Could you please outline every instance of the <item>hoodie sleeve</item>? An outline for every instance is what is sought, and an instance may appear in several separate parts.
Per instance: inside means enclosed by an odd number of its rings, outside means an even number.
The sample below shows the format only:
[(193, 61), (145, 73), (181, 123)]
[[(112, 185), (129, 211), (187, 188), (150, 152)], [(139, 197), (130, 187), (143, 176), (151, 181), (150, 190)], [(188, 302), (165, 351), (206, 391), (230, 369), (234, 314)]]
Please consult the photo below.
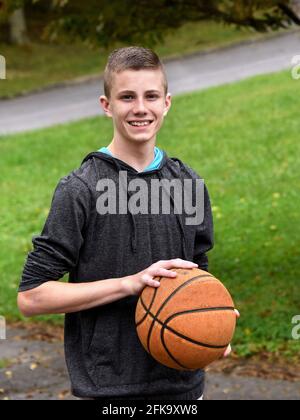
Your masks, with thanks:
[(19, 288), (19, 292), (35, 288), (48, 281), (59, 280), (76, 266), (78, 260), (80, 249), (84, 241), (83, 234), (83, 230), (89, 213), (90, 195), (88, 188), (81, 179), (73, 175), (68, 175), (60, 180), (55, 190), (52, 200), (50, 211), (42, 231), (40, 235), (33, 237), (33, 251), (28, 254), (24, 267)]
[(206, 253), (213, 248), (214, 244), (213, 219), (210, 200), (208, 191), (206, 186), (204, 183), (204, 219), (202, 224), (198, 225), (196, 231), (194, 247), (194, 256), (193, 261), (198, 264), (200, 269), (208, 271), (208, 258)]

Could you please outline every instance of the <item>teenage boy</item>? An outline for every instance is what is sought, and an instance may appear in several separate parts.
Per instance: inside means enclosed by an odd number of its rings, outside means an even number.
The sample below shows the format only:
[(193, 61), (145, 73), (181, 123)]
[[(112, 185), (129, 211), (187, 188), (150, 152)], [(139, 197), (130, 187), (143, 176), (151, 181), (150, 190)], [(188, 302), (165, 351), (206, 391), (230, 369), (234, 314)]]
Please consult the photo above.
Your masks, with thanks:
[[(103, 211), (105, 182), (124, 204), (124, 199), (130, 208), (130, 190), (120, 180), (120, 174), (126, 175), (128, 183), (143, 180), (151, 191), (150, 181), (201, 179), (193, 170), (176, 158), (169, 158), (165, 152), (156, 147), (156, 136), (171, 105), (171, 97), (168, 91), (166, 75), (162, 63), (153, 51), (139, 47), (129, 47), (116, 50), (111, 53), (104, 73), (104, 93), (99, 100), (107, 116), (112, 118), (114, 131), (113, 139), (107, 148), (89, 154), (83, 161), (80, 167), (61, 179), (56, 187), (49, 214), (41, 234), (33, 239), (34, 250), (28, 254), (19, 288), (18, 303), (21, 312), (26, 316), (61, 313), (65, 313), (65, 354), (73, 395), (85, 399), (183, 399), (187, 400), (202, 398), (204, 383), (204, 372), (200, 370), (194, 371), (180, 371), (161, 365), (146, 352), (139, 341), (135, 327), (135, 308), (139, 295), (145, 286), (159, 287), (159, 276), (175, 277), (176, 273), (171, 270), (176, 267), (209, 269), (206, 253), (213, 247), (213, 226), (210, 202), (206, 186), (204, 190), (204, 218), (199, 225), (186, 225), (182, 214), (174, 212), (177, 202), (170, 196), (172, 211), (168, 214), (146, 212), (120, 211), (115, 207), (112, 193), (107, 197), (108, 211)], [(69, 283), (58, 282), (67, 273), (69, 273)]]

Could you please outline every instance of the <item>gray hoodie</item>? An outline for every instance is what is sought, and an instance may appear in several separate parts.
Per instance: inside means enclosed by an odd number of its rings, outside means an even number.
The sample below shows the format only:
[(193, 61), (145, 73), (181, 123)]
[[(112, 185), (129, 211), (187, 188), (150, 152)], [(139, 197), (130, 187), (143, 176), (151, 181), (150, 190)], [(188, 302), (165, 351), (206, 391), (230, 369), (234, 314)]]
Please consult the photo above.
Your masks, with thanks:
[[(205, 185), (204, 190), (204, 221), (198, 225), (188, 225), (184, 223), (183, 214), (174, 214), (174, 196), (170, 193), (173, 210), (170, 214), (114, 214), (100, 214), (97, 204), (100, 194), (97, 184), (99, 180), (111, 179), (118, 188), (120, 171), (126, 173), (128, 182), (141, 178), (149, 184), (152, 179), (201, 179), (192, 169), (176, 158), (169, 158), (165, 152), (159, 168), (148, 172), (139, 172), (121, 160), (100, 152), (92, 152), (84, 159), (80, 167), (61, 179), (56, 188), (47, 220), (40, 235), (33, 238), (33, 251), (29, 253), (23, 271), (19, 292), (32, 289), (50, 280), (58, 280), (69, 272), (69, 282), (89, 282), (132, 275), (160, 260), (179, 258), (196, 262), (201, 269), (208, 270), (208, 259), (206, 254), (213, 246), (213, 223), (209, 196)], [(152, 399), (196, 399), (203, 394), (204, 374), (203, 370), (181, 371), (161, 365), (144, 350), (137, 335), (135, 325), (135, 308), (139, 296), (129, 296), (117, 301), (91, 309), (65, 315), (65, 355), (73, 393), (76, 397), (123, 399), (137, 398)], [(127, 191), (128, 199), (132, 195)]]

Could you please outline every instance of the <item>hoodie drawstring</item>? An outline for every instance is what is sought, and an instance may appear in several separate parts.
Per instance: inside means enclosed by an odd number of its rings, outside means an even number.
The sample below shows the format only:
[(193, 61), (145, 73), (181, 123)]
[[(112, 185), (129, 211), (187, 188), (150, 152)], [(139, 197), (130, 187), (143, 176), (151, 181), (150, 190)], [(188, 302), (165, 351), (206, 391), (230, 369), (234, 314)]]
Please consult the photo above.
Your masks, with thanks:
[[(137, 230), (136, 221), (134, 216), (129, 210), (129, 215), (131, 220), (133, 231), (133, 232), (131, 236), (131, 247), (134, 254), (136, 254), (137, 250)], [(118, 171), (120, 172), (122, 169), (120, 165), (117, 160), (114, 159), (113, 161), (116, 166)], [(129, 201), (130, 195), (128, 190), (126, 187), (127, 199), (127, 204)]]
[[(177, 212), (175, 213), (176, 206), (174, 199), (172, 196), (171, 192), (170, 195), (174, 210), (174, 214), (175, 214), (176, 214), (176, 218), (181, 230), (182, 234), (182, 247), (183, 255), (185, 260), (188, 260), (187, 248), (186, 243), (186, 239), (185, 230), (182, 222), (182, 218), (180, 216)], [(162, 179), (161, 174), (162, 173), (158, 172), (158, 176), (161, 182)], [(179, 174), (181, 179), (182, 182), (183, 181), (182, 178), (180, 171), (179, 169)], [(163, 186), (164, 189), (163, 183), (160, 184)], [(182, 183), (183, 186), (183, 182)]]

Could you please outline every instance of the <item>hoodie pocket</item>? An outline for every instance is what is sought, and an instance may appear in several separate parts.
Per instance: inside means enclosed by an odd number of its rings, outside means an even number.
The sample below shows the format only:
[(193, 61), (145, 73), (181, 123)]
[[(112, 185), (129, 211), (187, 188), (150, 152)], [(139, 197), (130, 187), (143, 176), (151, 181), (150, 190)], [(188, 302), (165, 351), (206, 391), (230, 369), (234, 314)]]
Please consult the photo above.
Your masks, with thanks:
[(85, 353), (85, 363), (88, 374), (97, 387), (102, 386), (111, 386), (118, 385), (122, 372), (120, 343), (121, 337), (121, 327), (120, 322), (119, 309), (117, 305), (106, 305), (98, 309), (98, 312), (90, 342)]

